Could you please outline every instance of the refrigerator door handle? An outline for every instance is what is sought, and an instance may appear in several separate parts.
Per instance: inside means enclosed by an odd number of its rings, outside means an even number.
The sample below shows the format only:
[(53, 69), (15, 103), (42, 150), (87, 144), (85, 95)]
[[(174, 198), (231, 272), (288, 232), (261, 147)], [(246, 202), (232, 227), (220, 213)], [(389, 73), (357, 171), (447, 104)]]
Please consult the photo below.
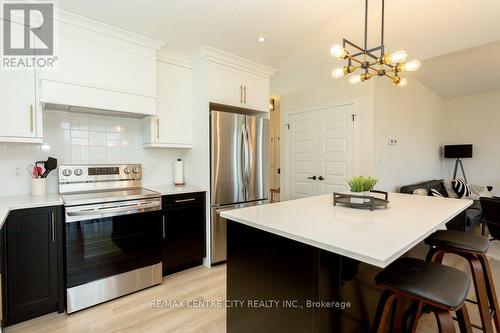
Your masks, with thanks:
[(245, 199), (249, 201), (250, 183), (250, 166), (251, 162), (250, 145), (249, 130), (246, 124), (242, 126), (244, 127), (245, 144), (245, 187), (246, 191), (245, 192)]
[(245, 124), (241, 124), (241, 135), (243, 138), (241, 141), (243, 145), (243, 149), (241, 151), (241, 159), (242, 161), (241, 166), (242, 170), (243, 186), (243, 191), (245, 195), (245, 200), (247, 200), (247, 183), (248, 185), (247, 178), (247, 137)]

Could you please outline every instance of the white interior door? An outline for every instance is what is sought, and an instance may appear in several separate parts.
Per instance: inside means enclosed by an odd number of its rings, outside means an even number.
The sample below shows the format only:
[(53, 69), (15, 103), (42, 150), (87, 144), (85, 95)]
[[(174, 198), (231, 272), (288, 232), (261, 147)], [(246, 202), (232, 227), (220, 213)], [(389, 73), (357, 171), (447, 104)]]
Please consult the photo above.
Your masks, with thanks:
[(346, 183), (346, 179), (353, 177), (354, 165), (354, 146), (353, 142), (354, 128), (354, 124), (352, 116), (354, 114), (353, 105), (348, 105), (330, 108), (321, 111), (317, 111), (316, 118), (318, 122), (316, 133), (316, 146), (319, 151), (317, 155), (317, 167), (318, 185), (317, 194), (324, 194), (343, 191), (347, 190)]
[(290, 117), (289, 146), (289, 166), (288, 189), (289, 199), (294, 199), (346, 190), (346, 180), (354, 174), (354, 123), (353, 119), (354, 109), (353, 104), (320, 109), (313, 111), (295, 114)]
[(315, 129), (314, 112), (306, 112), (291, 116), (290, 123), (290, 136), (289, 157), (290, 155), (289, 166), (290, 170), (289, 177), (289, 191), (291, 199), (308, 197), (316, 194), (316, 185), (315, 180), (309, 178), (314, 176), (315, 168)]

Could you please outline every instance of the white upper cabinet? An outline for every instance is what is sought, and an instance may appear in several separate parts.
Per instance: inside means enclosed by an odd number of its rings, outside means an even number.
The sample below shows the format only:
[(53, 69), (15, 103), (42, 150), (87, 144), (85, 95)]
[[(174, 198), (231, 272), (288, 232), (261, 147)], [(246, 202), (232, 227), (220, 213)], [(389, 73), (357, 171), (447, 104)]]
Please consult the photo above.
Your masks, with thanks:
[(269, 112), (270, 79), (276, 70), (239, 57), (234, 56), (208, 47), (203, 47), (196, 61), (198, 67), (201, 64), (207, 67), (208, 98), (210, 102), (222, 104), (265, 112)]
[(2, 102), (0, 106), (0, 113), (1, 117), (0, 126), (0, 141), (9, 142), (39, 142), (40, 140), (37, 135), (37, 120), (35, 90), (35, 72), (33, 69), (25, 70), (2, 70), (0, 74), (0, 99)]
[(240, 106), (243, 102), (243, 88), (241, 80), (241, 72), (231, 67), (215, 63), (211, 63), (209, 69), (209, 95), (211, 101), (223, 104)]
[(157, 115), (144, 119), (144, 147), (192, 148), (192, 71), (187, 60), (183, 62), (179, 61), (180, 56), (174, 58), (170, 52), (167, 55), (165, 52), (160, 55), (157, 64)]
[(61, 11), (58, 20), (58, 46), (56, 50), (57, 61), (56, 68), (39, 71), (38, 78), (40, 89), (40, 102), (92, 108), (106, 110), (142, 115), (156, 115), (156, 52), (161, 47), (161, 43), (148, 38), (140, 36), (103, 24)]
[(268, 112), (269, 110), (270, 81), (271, 79), (249, 73), (244, 72), (242, 75), (243, 97), (243, 102), (244, 106), (251, 109), (264, 111)]
[[(0, 119), (0, 142), (11, 142), (42, 143), (42, 130), (41, 115), (36, 108), (35, 75), (35, 68), (4, 69), (0, 69)], [(11, 23), (11, 34), (24, 34), (24, 30), (22, 24)], [(0, 23), (3, 24), (3, 19)]]

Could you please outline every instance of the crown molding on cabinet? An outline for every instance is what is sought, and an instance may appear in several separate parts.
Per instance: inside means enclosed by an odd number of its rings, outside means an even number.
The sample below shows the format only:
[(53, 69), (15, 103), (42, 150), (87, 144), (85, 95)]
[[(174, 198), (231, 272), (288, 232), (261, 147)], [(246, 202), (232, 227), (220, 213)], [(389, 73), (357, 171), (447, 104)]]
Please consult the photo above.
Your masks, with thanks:
[(189, 56), (179, 53), (163, 48), (157, 51), (157, 60), (163, 62), (178, 66), (183, 67), (187, 69), (192, 69), (192, 66), (191, 59)]
[(159, 50), (165, 43), (152, 38), (137, 34), (121, 28), (110, 25), (85, 17), (59, 9), (55, 11), (54, 19), (60, 22), (75, 26), (98, 33), (127, 41), (138, 45), (156, 50)]
[(255, 74), (269, 78), (273, 76), (278, 70), (258, 63), (211, 47), (207, 46), (203, 46), (193, 57), (193, 64), (196, 64), (202, 61), (206, 60), (210, 60), (221, 64), (226, 65), (249, 72), (254, 72)]

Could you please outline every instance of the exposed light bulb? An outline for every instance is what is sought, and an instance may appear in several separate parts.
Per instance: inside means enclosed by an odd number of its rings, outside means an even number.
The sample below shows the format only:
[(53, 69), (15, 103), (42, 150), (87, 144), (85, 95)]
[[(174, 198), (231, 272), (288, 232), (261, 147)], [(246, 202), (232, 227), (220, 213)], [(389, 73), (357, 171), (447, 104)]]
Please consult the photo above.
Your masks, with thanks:
[(347, 55), (347, 50), (339, 44), (335, 44), (331, 47), (330, 52), (330, 53), (333, 57), (340, 58), (345, 58)]
[(267, 40), (266, 39), (264, 36), (261, 36), (258, 38), (258, 42), (263, 43)]
[(408, 72), (417, 71), (421, 66), (421, 64), (419, 60), (415, 59), (404, 64), (402, 64), (401, 69), (403, 71)]
[(359, 75), (353, 75), (349, 76), (349, 79), (348, 80), (350, 84), (356, 84), (361, 82), (362, 80), (361, 75), (357, 74)]
[(389, 55), (389, 62), (393, 64), (405, 62), (408, 56), (407, 52), (403, 50), (400, 50)]
[(407, 83), (407, 79), (403, 78), (399, 78), (401, 79), (395, 84), (399, 87), (404, 87), (406, 86), (408, 82)]
[(337, 68), (333, 70), (331, 74), (333, 78), (337, 79), (343, 77), (345, 75), (344, 68)]

